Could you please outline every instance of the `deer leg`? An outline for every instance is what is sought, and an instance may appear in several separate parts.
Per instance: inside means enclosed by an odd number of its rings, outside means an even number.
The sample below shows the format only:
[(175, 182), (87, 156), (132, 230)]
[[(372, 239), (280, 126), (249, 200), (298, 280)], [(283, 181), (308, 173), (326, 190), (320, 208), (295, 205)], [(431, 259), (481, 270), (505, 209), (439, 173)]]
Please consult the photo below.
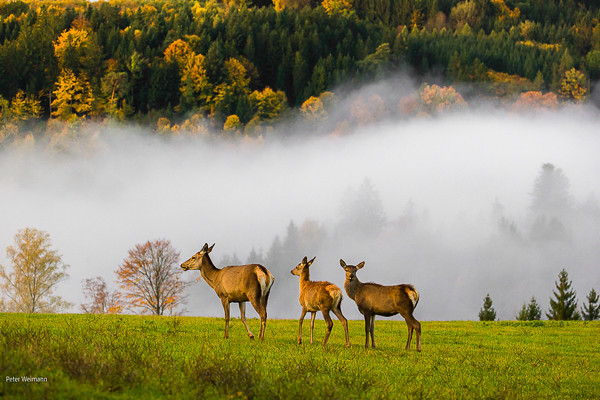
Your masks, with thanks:
[(228, 299), (224, 298), (223, 300), (222, 298), (222, 304), (224, 309), (225, 315), (225, 336), (226, 340), (229, 336), (228, 335), (229, 326), (230, 312), (230, 304)]
[(316, 313), (317, 312), (311, 312), (311, 317), (310, 332), (311, 336), (310, 337), (310, 342), (312, 345), (313, 341), (313, 336), (314, 324)]
[(299, 329), (298, 340), (298, 344), (301, 344), (302, 342), (301, 335), (302, 337), (302, 327), (303, 321), (305, 317), (307, 310), (304, 308), (302, 308), (302, 312), (299, 321)]
[(371, 339), (371, 344), (372, 348), (375, 348), (377, 346), (375, 345), (374, 332), (375, 315), (374, 313), (371, 317), (370, 331)]
[(329, 314), (329, 310), (322, 308), (321, 311), (323, 315), (327, 325), (327, 329), (325, 337), (323, 344), (323, 346), (325, 346), (332, 330), (333, 324), (332, 320)]
[(410, 314), (405, 315), (407, 316), (402, 315), (405, 319), (407, 325), (408, 333), (407, 343), (405, 349), (409, 351), (412, 338), (413, 331), (416, 331), (417, 339), (417, 351), (421, 351), (421, 324)]
[(266, 302), (264, 303), (260, 300), (260, 296), (259, 298), (250, 297), (250, 301), (252, 305), (255, 309), (259, 315), (261, 319), (261, 329), (259, 337), (259, 341), (264, 339), (264, 334), (266, 326), (267, 315), (266, 308)]
[(254, 339), (254, 336), (250, 330), (247, 324), (245, 317), (245, 302), (240, 302), (239, 304), (241, 319), (244, 325), (247, 330), (248, 335), (250, 339)]
[(364, 316), (365, 320), (365, 331), (366, 335), (365, 348), (369, 349), (369, 337), (370, 329), (371, 317), (369, 314), (365, 314)]
[(339, 319), (343, 326), (345, 331), (346, 343), (346, 348), (350, 347), (349, 335), (348, 328), (347, 320), (342, 314), (340, 305), (338, 305), (338, 307), (332, 310), (337, 317)]
[(414, 330), (416, 331), (417, 341), (417, 351), (421, 352), (421, 326), (420, 322), (415, 319), (415, 318), (411, 316), (411, 324), (410, 333), (407, 345), (406, 350), (408, 350), (410, 346), (410, 342), (412, 337), (412, 331)]

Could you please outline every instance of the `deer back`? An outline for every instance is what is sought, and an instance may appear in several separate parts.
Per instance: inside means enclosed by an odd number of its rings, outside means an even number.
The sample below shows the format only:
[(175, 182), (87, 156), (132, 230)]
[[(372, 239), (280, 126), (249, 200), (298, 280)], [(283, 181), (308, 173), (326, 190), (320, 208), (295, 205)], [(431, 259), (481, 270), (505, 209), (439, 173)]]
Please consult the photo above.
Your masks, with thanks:
[(355, 295), (355, 301), (359, 310), (369, 312), (377, 315), (390, 316), (403, 312), (412, 313), (418, 301), (418, 293), (412, 285), (405, 284), (389, 286), (386, 286), (374, 283), (363, 283), (357, 289)]
[(335, 285), (326, 281), (308, 281), (301, 286), (299, 300), (300, 304), (309, 311), (317, 311), (323, 308), (328, 310), (336, 306), (342, 300), (342, 291)]
[(241, 301), (248, 301), (250, 296), (258, 294), (260, 297), (269, 290), (274, 280), (273, 276), (264, 266), (257, 264), (248, 264), (250, 265), (232, 266), (228, 266), (221, 269), (214, 283), (214, 289), (220, 297), (227, 296), (232, 302)]

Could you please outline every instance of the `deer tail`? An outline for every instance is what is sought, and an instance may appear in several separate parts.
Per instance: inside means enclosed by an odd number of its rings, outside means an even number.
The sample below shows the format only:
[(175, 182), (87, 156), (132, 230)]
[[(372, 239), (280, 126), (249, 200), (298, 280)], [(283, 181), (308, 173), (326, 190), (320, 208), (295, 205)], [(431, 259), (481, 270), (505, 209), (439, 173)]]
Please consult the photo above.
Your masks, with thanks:
[(420, 296), (417, 290), (411, 285), (407, 285), (406, 290), (406, 292), (413, 305), (413, 310), (417, 306), (419, 299)]

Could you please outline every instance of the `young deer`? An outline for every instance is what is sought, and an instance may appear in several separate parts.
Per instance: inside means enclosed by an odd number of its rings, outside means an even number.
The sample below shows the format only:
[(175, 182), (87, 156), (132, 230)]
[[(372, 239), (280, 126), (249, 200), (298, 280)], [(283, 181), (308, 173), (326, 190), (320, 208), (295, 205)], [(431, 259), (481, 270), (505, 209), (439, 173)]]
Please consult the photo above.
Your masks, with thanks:
[(299, 301), (302, 307), (302, 312), (299, 321), (298, 345), (302, 343), (302, 323), (307, 312), (311, 312), (310, 339), (310, 343), (313, 344), (313, 332), (315, 316), (317, 311), (321, 311), (327, 324), (327, 330), (323, 344), (325, 346), (330, 335), (333, 325), (329, 312), (333, 311), (344, 327), (346, 340), (346, 347), (350, 347), (348, 328), (347, 321), (343, 315), (341, 310), (342, 294), (341, 290), (335, 285), (329, 282), (323, 281), (311, 281), (309, 275), (309, 268), (315, 258), (309, 261), (304, 257), (301, 263), (296, 266), (290, 273), (299, 276), (300, 290)]
[(400, 313), (404, 318), (406, 322), (408, 330), (408, 338), (405, 350), (409, 350), (413, 332), (415, 329), (417, 337), (417, 351), (421, 351), (421, 325), (413, 316), (413, 312), (419, 300), (419, 294), (413, 286), (408, 284), (403, 284), (391, 286), (385, 286), (374, 283), (362, 283), (358, 279), (355, 273), (365, 265), (364, 261), (355, 266), (347, 265), (344, 261), (340, 259), (340, 263), (346, 274), (344, 287), (349, 297), (355, 301), (360, 312), (364, 315), (366, 338), (365, 347), (369, 348), (369, 333), (371, 336), (371, 344), (374, 349), (375, 345), (374, 334), (374, 327), (375, 315), (392, 316)]
[(241, 318), (251, 340), (255, 338), (249, 329), (245, 317), (245, 302), (249, 301), (261, 318), (261, 328), (259, 339), (263, 341), (267, 317), (267, 304), (271, 287), (274, 281), (274, 277), (264, 266), (257, 264), (234, 266), (228, 266), (221, 269), (216, 268), (209, 256), (214, 246), (209, 247), (205, 244), (202, 250), (181, 265), (182, 270), (200, 270), (201, 275), (204, 279), (213, 289), (221, 300), (225, 313), (225, 338), (228, 338), (230, 311), (230, 302), (239, 303)]

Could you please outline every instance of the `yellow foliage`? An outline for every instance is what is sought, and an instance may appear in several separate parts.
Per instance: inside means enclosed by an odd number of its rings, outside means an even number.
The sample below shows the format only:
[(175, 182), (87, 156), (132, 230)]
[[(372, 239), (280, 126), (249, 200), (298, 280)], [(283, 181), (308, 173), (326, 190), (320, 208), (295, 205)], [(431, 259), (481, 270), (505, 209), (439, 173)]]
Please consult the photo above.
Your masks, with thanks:
[(324, 8), (328, 15), (339, 14), (347, 15), (352, 13), (352, 1), (344, 0), (323, 0), (322, 5)]
[(238, 116), (236, 115), (231, 115), (229, 116), (228, 116), (224, 124), (224, 130), (227, 131), (233, 131), (238, 130), (241, 126), (241, 122)]
[(165, 49), (164, 53), (164, 57), (167, 62), (176, 62), (179, 66), (182, 70), (189, 58), (194, 56), (194, 53), (188, 43), (180, 39), (178, 39), (173, 42)]
[(323, 102), (317, 97), (312, 96), (304, 102), (300, 107), (300, 111), (303, 117), (308, 120), (315, 121), (324, 117), (328, 114), (324, 109)]
[(559, 90), (559, 93), (563, 99), (568, 100), (573, 100), (577, 102), (581, 102), (585, 99), (587, 95), (586, 82), (584, 74), (574, 68), (573, 68), (565, 72), (565, 76), (561, 82), (561, 86)]
[(559, 51), (561, 47), (560, 44), (555, 44), (541, 43), (530, 40), (525, 40), (527, 41), (519, 41), (515, 43), (518, 45), (539, 48), (539, 49), (547, 51)]
[(53, 93), (54, 99), (51, 104), (53, 110), (51, 115), (62, 120), (69, 121), (77, 119), (79, 116), (83, 116), (91, 111), (94, 99), (91, 86), (84, 74), (78, 78), (72, 71), (67, 69), (62, 71), (56, 84), (56, 88)]

